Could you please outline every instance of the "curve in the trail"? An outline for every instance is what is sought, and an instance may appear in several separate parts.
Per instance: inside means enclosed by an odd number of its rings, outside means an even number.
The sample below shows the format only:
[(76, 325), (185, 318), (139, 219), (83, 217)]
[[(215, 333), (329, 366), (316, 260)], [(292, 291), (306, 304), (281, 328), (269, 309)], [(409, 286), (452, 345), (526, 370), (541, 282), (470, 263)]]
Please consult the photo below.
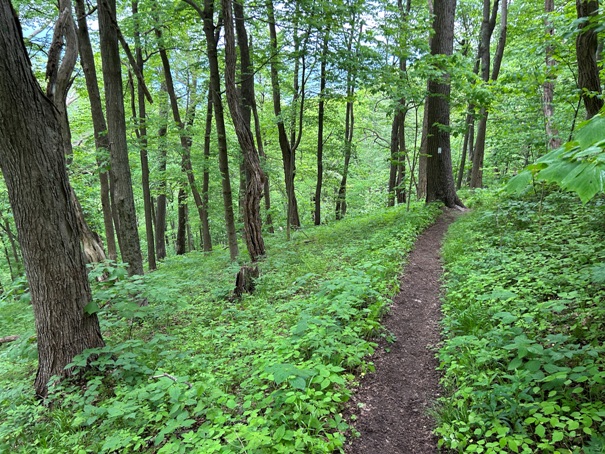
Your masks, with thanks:
[(377, 371), (363, 378), (360, 385), (351, 402), (351, 410), (357, 418), (354, 424), (361, 437), (351, 439), (346, 447), (347, 454), (436, 454), (438, 442), (432, 432), (434, 424), (427, 411), (440, 394), (438, 362), (435, 356), (435, 349), (440, 339), (439, 321), (441, 317), (440, 306), (440, 281), (442, 274), (442, 265), (440, 259), (440, 248), (445, 232), (457, 213), (453, 210), (445, 210), (435, 223), (419, 236), (414, 249), (410, 254), (402, 276), (400, 293), (395, 297), (390, 311), (384, 319), (384, 325), (395, 337), (395, 343), (381, 342), (373, 359)]

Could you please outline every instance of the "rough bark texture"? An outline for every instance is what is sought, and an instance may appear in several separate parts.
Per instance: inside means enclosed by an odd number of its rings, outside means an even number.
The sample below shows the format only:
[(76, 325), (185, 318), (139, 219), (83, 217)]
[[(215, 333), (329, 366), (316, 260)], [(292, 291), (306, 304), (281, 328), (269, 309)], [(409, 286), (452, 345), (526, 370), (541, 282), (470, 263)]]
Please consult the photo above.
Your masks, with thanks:
[(206, 253), (212, 250), (212, 242), (209, 224), (209, 215), (208, 211), (209, 197), (209, 185), (210, 177), (209, 172), (210, 154), (211, 140), (212, 118), (213, 107), (212, 102), (212, 94), (209, 89), (208, 95), (205, 126), (204, 145), (204, 165), (202, 183), (202, 230), (203, 249)]
[[(450, 92), (449, 75), (444, 73), (442, 78), (430, 80), (428, 84), (429, 92), (426, 109), (428, 110), (427, 161), (427, 186), (426, 203), (441, 199), (447, 207), (464, 206), (456, 193), (452, 170), (449, 126), (450, 122), (450, 107), (449, 102)], [(431, 44), (431, 55), (451, 55), (453, 50), (453, 37), (456, 0), (434, 0), (435, 13), (433, 26), (435, 31)]]
[[(578, 66), (578, 86), (582, 91), (582, 97), (587, 113), (587, 118), (591, 118), (601, 110), (604, 104), (603, 99), (599, 96), (601, 93), (601, 86), (599, 76), (599, 70), (597, 62), (598, 38), (597, 33), (586, 22), (579, 25), (579, 33), (576, 39), (576, 50)], [(576, 0), (576, 8), (578, 18), (590, 18), (597, 14), (599, 4), (598, 0)]]
[(106, 109), (110, 150), (110, 178), (111, 182), (114, 220), (123, 261), (128, 264), (129, 275), (143, 274), (143, 266), (137, 224), (131, 175), (128, 157), (121, 65), (116, 28), (114, 26), (116, 14), (116, 0), (100, 0), (98, 5), (99, 13), (99, 27)]
[(48, 381), (52, 375), (64, 376), (70, 373), (63, 368), (84, 349), (104, 346), (96, 316), (86, 314), (83, 309), (91, 298), (84, 259), (80, 246), (80, 236), (68, 180), (57, 112), (50, 100), (43, 95), (31, 71), (18, 22), (9, 1), (2, 1), (0, 8), (0, 163), (5, 179), (21, 245), (31, 293), (36, 325), (39, 363), (35, 383), (36, 394), (46, 396)]
[[(167, 132), (168, 114), (167, 101), (166, 97), (162, 97), (160, 104), (160, 126), (158, 130), (158, 168), (160, 175), (158, 185), (157, 207), (155, 217), (155, 229), (156, 252), (158, 260), (163, 260), (166, 256), (166, 231), (167, 223), (166, 219), (167, 209), (167, 183), (166, 179), (167, 157)], [(161, 83), (161, 91), (166, 94), (166, 88), (165, 83)]]
[(104, 157), (109, 151), (109, 140), (106, 133), (107, 128), (101, 100), (93, 52), (88, 31), (86, 17), (86, 11), (84, 0), (76, 0), (75, 5), (78, 26), (77, 31), (80, 60), (85, 79), (91, 111), (96, 151), (96, 160), (99, 171), (101, 204), (102, 206), (106, 243), (109, 259), (117, 260), (117, 248), (111, 208), (109, 175)]
[[(221, 0), (223, 12), (225, 36), (225, 81), (227, 100), (238, 140), (243, 156), (246, 175), (246, 189), (243, 204), (244, 228), (244, 234), (248, 252), (252, 261), (255, 262), (265, 254), (265, 247), (262, 235), (262, 224), (260, 206), (265, 176), (261, 168), (258, 153), (254, 144), (254, 137), (250, 128), (250, 104), (254, 102), (253, 93), (249, 84), (242, 83), (242, 96), (245, 103), (249, 103), (244, 110), (240, 104), (235, 83), (236, 61), (236, 53), (232, 6), (230, 0)], [(240, 42), (240, 53), (242, 60), (242, 65), (248, 65), (247, 73), (242, 72), (243, 79), (253, 77), (248, 68), (250, 62), (247, 45), (241, 46), (248, 41), (245, 30), (239, 32)], [(243, 8), (240, 11), (243, 17)]]

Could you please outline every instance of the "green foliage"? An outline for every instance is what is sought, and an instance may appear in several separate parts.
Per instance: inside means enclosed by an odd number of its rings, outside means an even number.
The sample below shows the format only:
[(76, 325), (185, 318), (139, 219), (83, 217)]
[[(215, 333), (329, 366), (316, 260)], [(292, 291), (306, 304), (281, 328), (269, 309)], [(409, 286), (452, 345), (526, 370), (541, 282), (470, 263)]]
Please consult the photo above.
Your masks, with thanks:
[[(73, 377), (51, 385), (48, 409), (34, 401), (31, 383), (36, 357), (35, 343), (28, 337), (0, 348), (0, 452), (46, 452), (111, 453), (115, 452), (202, 453), (315, 453), (341, 451), (348, 426), (341, 416), (343, 405), (350, 397), (354, 374), (373, 370), (366, 356), (374, 351), (376, 337), (387, 335), (378, 323), (387, 308), (388, 298), (396, 289), (401, 264), (413, 244), (417, 233), (436, 217), (439, 208), (417, 204), (408, 213), (402, 206), (316, 228), (294, 231), (290, 243), (280, 235), (268, 239), (269, 257), (262, 263), (255, 293), (234, 301), (229, 298), (238, 264), (231, 264), (225, 250), (206, 254), (196, 252), (166, 260), (157, 271), (143, 277), (127, 278), (123, 265), (109, 262), (95, 266), (90, 273), (94, 298), (89, 310), (99, 314), (107, 347), (87, 351), (72, 361)], [(10, 300), (5, 307), (30, 311), (22, 302)]]
[(604, 201), (600, 198), (584, 206), (568, 195), (556, 192), (537, 198), (499, 200), (485, 191), (481, 206), (454, 225), (448, 234), (444, 249), (446, 264), (446, 301), (443, 307), (445, 340), (439, 354), (446, 393), (436, 411), (439, 424), (437, 431), (442, 445), (459, 452), (531, 452), (577, 453), (599, 452), (605, 427), (605, 369), (603, 339), (605, 312), (602, 274), (605, 252), (602, 225), (605, 216)]
[(605, 169), (605, 115), (598, 114), (579, 127), (574, 140), (538, 159), (536, 163), (528, 166), (523, 172), (512, 178), (508, 185), (509, 192), (519, 194), (534, 180), (543, 181), (557, 184), (562, 188), (576, 193), (584, 203), (592, 199), (595, 195), (604, 191)]

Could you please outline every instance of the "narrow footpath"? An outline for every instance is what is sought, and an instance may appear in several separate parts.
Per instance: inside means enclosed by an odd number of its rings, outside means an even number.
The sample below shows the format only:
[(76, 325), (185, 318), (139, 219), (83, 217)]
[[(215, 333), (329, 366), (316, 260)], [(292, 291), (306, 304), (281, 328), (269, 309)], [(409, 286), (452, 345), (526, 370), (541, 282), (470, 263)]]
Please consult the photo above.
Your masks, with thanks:
[(460, 212), (446, 209), (443, 214), (418, 239), (414, 249), (410, 254), (401, 281), (401, 291), (393, 300), (392, 308), (384, 320), (384, 325), (395, 337), (395, 343), (381, 341), (373, 359), (377, 371), (364, 377), (350, 404), (350, 410), (358, 419), (352, 423), (361, 434), (359, 438), (350, 438), (344, 451), (349, 454), (437, 454), (437, 441), (431, 432), (435, 424), (427, 413), (440, 394), (438, 362), (435, 356), (440, 337), (440, 281), (442, 274), (442, 265), (440, 259), (440, 246), (447, 228)]

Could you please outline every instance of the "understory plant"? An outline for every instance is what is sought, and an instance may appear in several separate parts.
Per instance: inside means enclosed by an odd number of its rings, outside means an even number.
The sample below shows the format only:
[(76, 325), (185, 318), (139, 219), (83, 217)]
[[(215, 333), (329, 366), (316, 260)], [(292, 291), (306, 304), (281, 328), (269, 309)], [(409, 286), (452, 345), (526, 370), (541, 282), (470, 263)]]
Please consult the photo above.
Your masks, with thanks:
[[(0, 350), (0, 452), (153, 453), (315, 453), (341, 451), (348, 426), (341, 414), (356, 375), (373, 369), (368, 360), (378, 336), (386, 335), (379, 323), (388, 306), (389, 297), (397, 290), (399, 271), (419, 232), (437, 217), (439, 207), (417, 204), (408, 212), (402, 206), (324, 226), (295, 231), (290, 242), (280, 235), (268, 239), (267, 258), (261, 262), (255, 292), (236, 300), (231, 296), (239, 263), (230, 263), (225, 250), (209, 253), (196, 252), (166, 260), (158, 270), (143, 277), (127, 278), (122, 265), (108, 262), (91, 271), (95, 297), (85, 310), (99, 313), (107, 347), (87, 351), (72, 362), (76, 369), (72, 379), (51, 384), (47, 407), (35, 401), (31, 387), (36, 359), (35, 337), (26, 336)], [(15, 300), (1, 302), (14, 312), (31, 311), (26, 302)], [(10, 320), (0, 319), (10, 329)]]
[(445, 391), (437, 409), (439, 445), (460, 452), (495, 453), (599, 453), (605, 451), (605, 230), (605, 199), (599, 195), (586, 205), (570, 194), (543, 190), (520, 198), (510, 198), (487, 192), (480, 196), (473, 213), (459, 220), (449, 231), (444, 248), (446, 267), (443, 329), (444, 341), (439, 353)]

